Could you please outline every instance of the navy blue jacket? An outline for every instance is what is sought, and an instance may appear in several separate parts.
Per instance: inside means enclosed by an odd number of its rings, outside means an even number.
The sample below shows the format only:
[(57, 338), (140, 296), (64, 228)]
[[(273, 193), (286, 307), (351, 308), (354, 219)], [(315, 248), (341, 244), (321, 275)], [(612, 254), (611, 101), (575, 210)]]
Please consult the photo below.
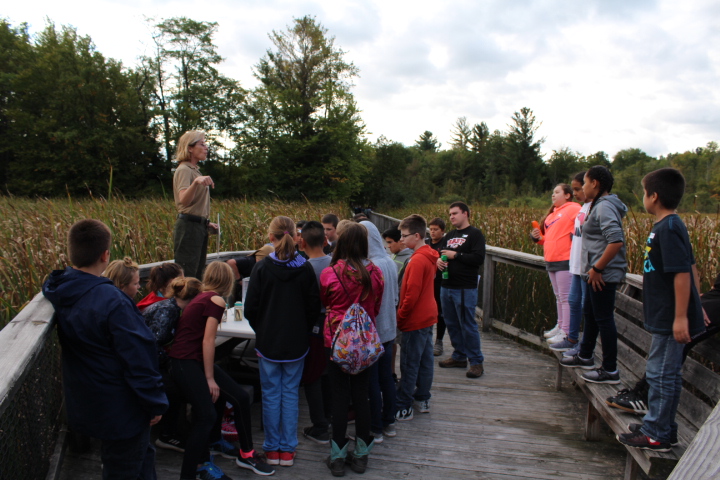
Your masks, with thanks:
[(63, 384), (69, 424), (74, 431), (105, 440), (117, 440), (131, 438), (149, 427), (150, 418), (164, 413), (168, 405), (159, 370), (154, 337), (133, 301), (108, 279), (68, 267), (64, 270), (54, 270), (43, 286), (43, 294), (55, 307), (59, 339), (62, 349)]

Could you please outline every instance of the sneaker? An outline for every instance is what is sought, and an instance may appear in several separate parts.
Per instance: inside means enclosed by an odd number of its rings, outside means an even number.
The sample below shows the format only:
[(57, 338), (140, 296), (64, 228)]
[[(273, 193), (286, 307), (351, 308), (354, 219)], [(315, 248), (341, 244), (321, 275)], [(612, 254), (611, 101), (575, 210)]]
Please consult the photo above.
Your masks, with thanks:
[(384, 439), (383, 433), (381, 432), (379, 433), (375, 432), (371, 432), (371, 436), (372, 436), (374, 440), (373, 440), (375, 444), (379, 444), (383, 443)]
[(304, 437), (309, 439), (319, 444), (324, 444), (322, 445), (328, 444), (330, 440), (330, 436), (328, 431), (322, 432), (318, 431), (314, 426), (310, 426), (303, 429), (303, 433)]
[(598, 368), (584, 373), (580, 375), (585, 381), (593, 383), (617, 384), (621, 383), (618, 370), (614, 373), (610, 373), (606, 371), (602, 368)]
[(255, 473), (259, 475), (266, 476), (272, 475), (276, 472), (274, 469), (262, 460), (256, 451), (253, 451), (253, 456), (248, 458), (244, 458), (240, 455), (235, 461), (238, 467), (252, 470)]
[(566, 335), (564, 332), (560, 331), (561, 332), (552, 337), (548, 338), (546, 338), (546, 342), (549, 344), (554, 344), (559, 343), (566, 339)]
[[(632, 433), (639, 432), (643, 424), (639, 423), (633, 423), (635, 424), (631, 424), (627, 425), (628, 430)], [(679, 442), (677, 438), (677, 434), (676, 434), (672, 436), (671, 435), (670, 445), (674, 447), (674, 446), (678, 446)]]
[(435, 356), (439, 356), (443, 355), (443, 345), (442, 340), (436, 340), (435, 345), (434, 343), (433, 354)]
[(160, 448), (172, 450), (182, 453), (186, 452), (185, 451), (185, 446), (184, 441), (171, 435), (166, 435), (162, 434), (155, 440), (155, 445)]
[(648, 390), (646, 382), (639, 381), (633, 389), (625, 389), (619, 390), (615, 396), (607, 397), (606, 402), (608, 405), (622, 410), (631, 413), (642, 415), (648, 414)]
[(280, 452), (278, 451), (268, 451), (266, 452), (265, 453), (266, 459), (266, 463), (269, 465), (279, 465), (280, 463)]
[(568, 350), (564, 352), (563, 351), (563, 356), (566, 357), (571, 357), (579, 354), (580, 350), (580, 341), (578, 341), (578, 342), (575, 346)]
[(413, 410), (412, 406), (407, 408), (398, 410), (396, 414), (395, 419), (401, 421), (408, 421), (413, 419)]
[(439, 362), (438, 365), (442, 368), (467, 368), (467, 364), (468, 364), (467, 360), (461, 361), (456, 360), (451, 357), (446, 359)]
[(429, 400), (428, 400), (417, 401), (418, 405), (418, 411), (421, 413), (430, 413), (430, 405)]
[(384, 427), (383, 432), (384, 435), (388, 437), (394, 437), (398, 434), (397, 433), (395, 422)]
[(549, 338), (553, 337), (559, 333), (561, 332), (561, 330), (558, 323), (553, 328), (544, 332), (543, 335), (544, 338)]
[(195, 478), (201, 480), (233, 480), (223, 473), (221, 469), (211, 462), (205, 462), (196, 470), (196, 474)]
[(669, 452), (672, 448), (670, 444), (654, 440), (639, 431), (632, 433), (627, 433), (616, 435), (618, 441), (623, 444), (630, 447), (656, 451), (659, 452)]
[(594, 358), (586, 359), (580, 358), (579, 354), (571, 357), (564, 357), (558, 361), (563, 366), (573, 368), (577, 367), (588, 370), (595, 368), (594, 365)]
[(482, 364), (478, 364), (476, 365), (471, 365), (467, 372), (466, 373), (466, 377), (469, 378), (478, 378), (483, 375), (484, 371), (484, 368)]
[(235, 427), (234, 420), (226, 417), (223, 421), (221, 428), (221, 432), (223, 439), (229, 442), (234, 442), (238, 441), (238, 436), (237, 431)]
[(223, 439), (209, 445), (211, 455), (219, 455), (225, 458), (230, 459), (234, 459), (238, 458), (239, 452), (238, 448)]
[(578, 343), (573, 343), (566, 337), (560, 342), (554, 343), (549, 346), (550, 350), (556, 351), (563, 352), (573, 349)]
[(295, 456), (295, 452), (280, 452), (279, 455), (279, 465), (288, 467), (293, 465)]

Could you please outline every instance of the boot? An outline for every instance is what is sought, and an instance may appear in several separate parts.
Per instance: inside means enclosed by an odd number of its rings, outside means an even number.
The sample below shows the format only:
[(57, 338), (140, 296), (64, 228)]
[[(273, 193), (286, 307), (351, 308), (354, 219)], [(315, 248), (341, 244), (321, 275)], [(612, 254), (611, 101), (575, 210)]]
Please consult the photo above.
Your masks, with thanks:
[(373, 437), (373, 439), (368, 446), (360, 437), (356, 437), (355, 452), (349, 453), (346, 461), (350, 466), (351, 470), (357, 473), (364, 473), (367, 467), (369, 453), (373, 449), (375, 442)]
[(331, 440), (331, 455), (326, 459), (326, 463), (332, 474), (332, 475), (337, 477), (344, 476), (345, 472), (345, 463), (348, 452), (348, 448), (349, 442), (347, 442), (343, 448), (339, 448), (335, 441)]

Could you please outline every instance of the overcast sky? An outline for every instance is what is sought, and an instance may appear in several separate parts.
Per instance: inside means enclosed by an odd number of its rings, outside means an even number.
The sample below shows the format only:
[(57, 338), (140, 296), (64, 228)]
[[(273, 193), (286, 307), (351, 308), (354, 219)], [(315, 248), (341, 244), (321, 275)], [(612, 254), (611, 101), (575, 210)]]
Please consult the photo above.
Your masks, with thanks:
[(547, 139), (543, 147), (547, 159), (554, 149), (568, 147), (585, 155), (603, 150), (612, 157), (620, 149), (637, 147), (654, 156), (689, 150), (720, 140), (720, 3), (716, 0), (572, 0), (512, 1), (494, 0), (440, 1), (222, 0), (202, 3), (182, 0), (70, 0), (64, 1), (6, 1), (0, 14), (16, 25), (27, 21), (33, 34), (45, 28), (47, 17), (58, 25), (74, 25), (80, 34), (90, 36), (101, 53), (134, 67), (138, 56), (150, 52), (147, 17), (166, 18), (184, 16), (220, 24), (215, 42), (225, 60), (219, 70), (251, 89), (256, 83), (251, 71), (271, 44), (267, 34), (273, 30), (283, 30), (296, 17), (315, 15), (361, 72), (353, 90), (371, 141), (382, 135), (410, 146), (425, 129), (433, 132), (446, 147), (456, 118), (465, 116), (471, 125), (484, 121), (492, 130), (506, 130), (512, 114), (524, 107), (531, 108), (542, 125), (538, 134)]

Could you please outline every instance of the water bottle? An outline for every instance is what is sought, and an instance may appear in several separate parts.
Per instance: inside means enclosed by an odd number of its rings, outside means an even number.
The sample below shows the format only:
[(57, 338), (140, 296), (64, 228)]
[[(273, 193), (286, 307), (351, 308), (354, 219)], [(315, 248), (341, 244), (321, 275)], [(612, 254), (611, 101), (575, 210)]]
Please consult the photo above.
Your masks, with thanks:
[(234, 313), (235, 321), (241, 321), (244, 319), (243, 314), (243, 303), (241, 302), (236, 302), (234, 306)]
[[(443, 269), (442, 275), (442, 279), (446, 280), (449, 279), (449, 274), (448, 267), (446, 267), (444, 271)], [(443, 262), (447, 262), (448, 260), (447, 256), (442, 254), (441, 259)]]
[[(540, 229), (539, 223), (536, 221), (532, 221), (532, 225), (533, 229)], [(539, 238), (539, 240), (541, 240), (543, 239), (543, 235), (541, 234)]]

